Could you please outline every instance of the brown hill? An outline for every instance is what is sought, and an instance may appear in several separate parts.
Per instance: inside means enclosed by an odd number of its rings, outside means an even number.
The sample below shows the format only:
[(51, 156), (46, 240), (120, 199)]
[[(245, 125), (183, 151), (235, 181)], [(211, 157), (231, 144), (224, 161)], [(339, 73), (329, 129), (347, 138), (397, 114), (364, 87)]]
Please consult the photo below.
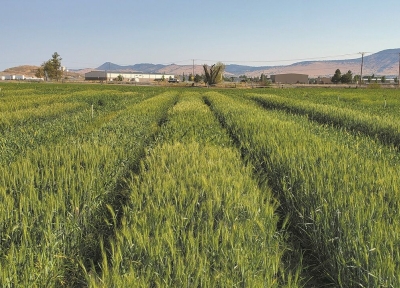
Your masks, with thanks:
[(34, 77), (36, 72), (39, 67), (37, 66), (25, 65), (21, 65), (23, 66), (19, 66), (6, 69), (2, 72), (0, 72), (3, 75), (22, 75), (30, 77)]
[[(36, 72), (39, 67), (37, 66), (27, 65), (23, 65), (21, 66), (13, 67), (6, 69), (2, 72), (0, 72), (0, 76), (17, 75), (23, 75), (26, 77), (35, 77)], [(64, 76), (69, 77), (77, 78), (81, 77), (81, 74), (76, 72), (64, 72)], [(88, 69), (89, 72), (93, 69)]]
[(156, 71), (157, 73), (161, 73), (179, 75), (183, 75), (183, 73), (187, 76), (193, 73), (193, 69), (194, 71), (194, 75), (199, 74), (199, 75), (204, 74), (204, 70), (202, 65), (181, 65), (171, 64), (173, 65), (168, 65)]

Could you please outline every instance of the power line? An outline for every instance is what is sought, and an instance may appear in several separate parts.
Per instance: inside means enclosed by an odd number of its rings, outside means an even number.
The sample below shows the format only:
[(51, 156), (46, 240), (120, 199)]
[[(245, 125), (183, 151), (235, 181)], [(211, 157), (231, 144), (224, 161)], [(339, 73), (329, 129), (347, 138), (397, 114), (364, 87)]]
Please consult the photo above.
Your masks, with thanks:
[[(354, 53), (350, 54), (333, 55), (329, 56), (314, 57), (306, 58), (296, 58), (288, 59), (268, 60), (221, 60), (201, 59), (195, 59), (199, 61), (222, 62), (230, 62), (241, 63), (245, 62), (250, 63), (267, 63), (282, 62), (301, 61), (314, 60), (331, 58), (340, 57), (344, 57), (357, 55), (359, 53)], [(366, 52), (364, 53), (368, 53), (370, 52)]]

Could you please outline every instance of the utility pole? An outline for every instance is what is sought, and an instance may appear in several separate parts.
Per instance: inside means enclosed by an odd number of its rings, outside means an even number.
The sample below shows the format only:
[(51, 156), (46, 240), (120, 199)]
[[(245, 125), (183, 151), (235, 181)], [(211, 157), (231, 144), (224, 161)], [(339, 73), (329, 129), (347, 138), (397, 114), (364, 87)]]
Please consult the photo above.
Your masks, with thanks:
[(192, 77), (194, 80), (194, 60), (193, 58), (192, 72)]
[(398, 81), (398, 85), (400, 88), (400, 52), (399, 54), (399, 70)]
[(361, 68), (360, 82), (360, 86), (362, 84), (362, 80), (363, 66), (363, 59), (365, 52), (358, 52), (362, 55)]

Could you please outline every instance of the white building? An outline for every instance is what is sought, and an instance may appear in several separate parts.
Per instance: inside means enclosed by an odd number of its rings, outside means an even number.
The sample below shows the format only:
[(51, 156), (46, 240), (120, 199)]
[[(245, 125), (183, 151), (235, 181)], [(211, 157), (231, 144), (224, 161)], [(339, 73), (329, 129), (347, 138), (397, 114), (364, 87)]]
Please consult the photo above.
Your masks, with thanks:
[(107, 71), (102, 71), (96, 70), (85, 73), (85, 80), (111, 81), (121, 75), (124, 81), (131, 81), (140, 82), (149, 81), (160, 80), (164, 77), (165, 80), (168, 80), (170, 78), (174, 78), (174, 74), (155, 74), (136, 72), (129, 72)]
[(33, 81), (37, 81), (37, 82), (45, 80), (43, 78), (31, 77), (27, 77), (24, 75), (5, 75), (7, 76), (2, 76), (1, 75), (0, 80), (16, 80)]

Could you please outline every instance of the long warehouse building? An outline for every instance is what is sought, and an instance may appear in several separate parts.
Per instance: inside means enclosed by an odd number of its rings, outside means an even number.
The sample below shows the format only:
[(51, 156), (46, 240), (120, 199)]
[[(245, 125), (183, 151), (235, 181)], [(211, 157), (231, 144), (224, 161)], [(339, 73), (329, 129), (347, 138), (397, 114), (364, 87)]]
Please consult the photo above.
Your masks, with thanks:
[(149, 81), (160, 80), (164, 78), (166, 81), (170, 78), (174, 78), (174, 75), (170, 74), (153, 74), (138, 72), (129, 72), (107, 71), (102, 71), (96, 70), (85, 73), (85, 80), (111, 81), (115, 79), (120, 76), (122, 76), (123, 80), (126, 81), (145, 82)]

